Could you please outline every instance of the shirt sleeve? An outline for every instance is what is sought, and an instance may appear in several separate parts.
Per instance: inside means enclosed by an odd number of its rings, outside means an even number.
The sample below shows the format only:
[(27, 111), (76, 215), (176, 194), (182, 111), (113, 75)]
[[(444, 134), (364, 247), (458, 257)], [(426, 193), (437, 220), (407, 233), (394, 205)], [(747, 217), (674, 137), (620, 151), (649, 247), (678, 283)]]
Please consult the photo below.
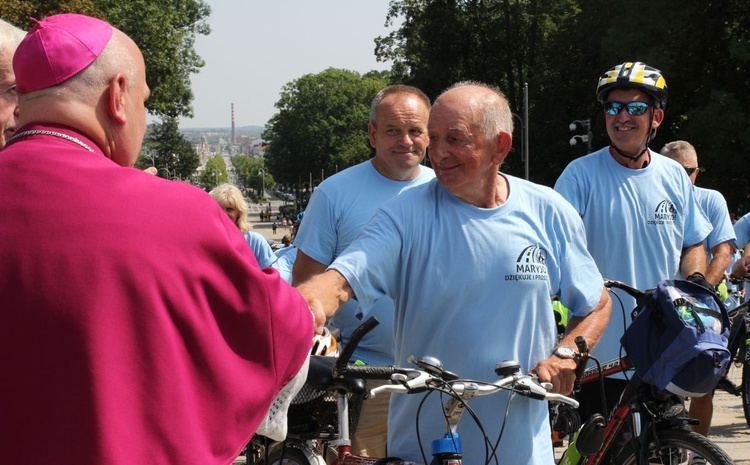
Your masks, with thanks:
[(713, 226), (700, 206), (696, 196), (692, 185), (688, 179), (684, 176), (684, 182), (686, 185), (684, 188), (686, 201), (685, 208), (686, 215), (683, 248), (689, 247), (703, 242), (711, 232), (713, 230)]
[(585, 214), (585, 203), (581, 187), (575, 174), (572, 165), (568, 165), (556, 182), (554, 190), (561, 194), (574, 208), (581, 217)]
[(351, 245), (328, 268), (338, 270), (345, 278), (351, 287), (362, 309), (370, 309), (375, 301), (384, 296), (394, 297), (398, 291), (395, 284), (401, 265), (400, 253), (402, 241), (402, 237), (395, 221), (381, 208)]
[(306, 255), (316, 261), (325, 265), (330, 264), (335, 258), (337, 242), (336, 215), (335, 209), (326, 192), (323, 188), (319, 188), (313, 194), (306, 208), (304, 217), (294, 242), (295, 246)]
[(269, 267), (275, 262), (277, 258), (264, 236), (258, 233), (253, 232), (249, 232), (244, 235), (248, 244), (251, 248), (259, 264), (260, 268), (264, 269)]

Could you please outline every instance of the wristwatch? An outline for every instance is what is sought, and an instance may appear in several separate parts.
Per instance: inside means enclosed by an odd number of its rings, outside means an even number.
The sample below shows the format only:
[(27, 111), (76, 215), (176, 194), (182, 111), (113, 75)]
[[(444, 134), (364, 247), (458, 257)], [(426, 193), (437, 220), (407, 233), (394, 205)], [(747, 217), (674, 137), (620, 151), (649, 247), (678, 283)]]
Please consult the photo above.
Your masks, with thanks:
[(562, 359), (575, 359), (576, 355), (576, 351), (572, 347), (566, 346), (559, 346), (554, 349), (553, 354), (555, 356)]

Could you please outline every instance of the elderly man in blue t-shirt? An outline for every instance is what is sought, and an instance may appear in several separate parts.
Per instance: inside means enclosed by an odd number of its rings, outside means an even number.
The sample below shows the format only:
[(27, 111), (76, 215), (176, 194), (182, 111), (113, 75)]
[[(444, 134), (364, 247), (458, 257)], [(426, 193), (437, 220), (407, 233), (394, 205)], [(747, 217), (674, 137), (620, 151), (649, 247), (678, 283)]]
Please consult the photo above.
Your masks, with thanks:
[[(459, 83), (439, 96), (429, 113), (430, 159), (437, 179), (413, 188), (385, 204), (349, 248), (323, 273), (298, 287), (311, 306), (332, 316), (344, 302), (356, 296), (363, 308), (385, 295), (393, 299), (396, 307), (395, 322), (396, 363), (405, 366), (409, 356), (431, 355), (443, 360), (445, 367), (467, 378), (490, 381), (495, 379), (494, 368), (500, 360), (517, 359), (524, 371), (535, 370), (543, 381), (552, 382), (554, 391), (569, 393), (573, 388), (575, 362), (555, 354), (557, 331), (550, 295), (559, 295), (570, 307), (573, 317), (561, 345), (571, 347), (579, 334), (594, 346), (607, 323), (612, 305), (600, 275), (586, 247), (583, 225), (576, 211), (553, 190), (498, 172), (512, 145), (512, 116), (506, 98), (497, 90), (479, 83)], [(553, 464), (547, 404), (536, 400), (514, 397), (511, 401), (507, 427), (499, 441), (498, 455), (507, 463)], [(388, 453), (412, 461), (422, 461), (415, 426), (421, 395), (394, 395), (390, 401)], [(471, 401), (489, 438), (497, 438), (503, 427), (507, 393)], [(438, 395), (427, 398), (419, 419), (421, 437), (429, 440), (443, 437), (444, 421)], [(466, 463), (485, 463), (484, 435), (475, 424), (467, 421), (459, 426)]]

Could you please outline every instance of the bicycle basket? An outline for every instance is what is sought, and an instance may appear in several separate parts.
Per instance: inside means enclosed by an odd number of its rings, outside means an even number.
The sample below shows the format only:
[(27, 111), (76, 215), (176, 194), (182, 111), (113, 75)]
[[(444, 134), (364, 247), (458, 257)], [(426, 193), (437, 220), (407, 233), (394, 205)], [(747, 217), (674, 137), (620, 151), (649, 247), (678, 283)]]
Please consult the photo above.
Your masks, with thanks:
[[(293, 400), (288, 411), (288, 434), (305, 439), (336, 436), (338, 430), (338, 415), (336, 393), (332, 391), (323, 391), (306, 383)], [(363, 395), (348, 394), (350, 434), (355, 433), (359, 418)]]

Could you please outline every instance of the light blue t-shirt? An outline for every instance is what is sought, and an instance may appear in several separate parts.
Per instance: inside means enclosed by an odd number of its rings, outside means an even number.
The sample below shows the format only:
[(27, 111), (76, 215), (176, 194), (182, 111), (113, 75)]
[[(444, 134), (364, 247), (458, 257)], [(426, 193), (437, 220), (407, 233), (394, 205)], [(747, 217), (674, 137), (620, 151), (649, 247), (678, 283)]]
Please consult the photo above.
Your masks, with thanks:
[(736, 242), (735, 232), (730, 218), (726, 201), (721, 193), (715, 190), (695, 186), (695, 194), (697, 201), (713, 227), (713, 229), (703, 242), (710, 257), (710, 252), (712, 248), (727, 241)]
[[(677, 278), (682, 249), (702, 242), (713, 229), (696, 201), (693, 187), (682, 166), (673, 160), (651, 151), (651, 162), (646, 168), (634, 170), (620, 165), (610, 154), (608, 146), (598, 151), (575, 160), (568, 165), (557, 181), (554, 189), (564, 196), (581, 215), (585, 226), (588, 248), (604, 278), (620, 281), (641, 290), (653, 289), (660, 280)], [(613, 296), (612, 314), (607, 328), (592, 353), (603, 363), (620, 357), (620, 339), (632, 319), (630, 315), (635, 305), (635, 300), (623, 292), (614, 291), (621, 300)]]
[[(320, 263), (328, 265), (345, 250), (362, 230), (381, 205), (412, 187), (425, 183), (435, 177), (432, 169), (421, 165), (418, 177), (411, 181), (395, 181), (380, 175), (369, 160), (345, 170), (325, 180), (315, 191), (305, 211), (305, 215), (295, 240), (295, 245), (308, 256)], [(393, 324), (393, 301), (385, 297), (371, 303), (372, 307), (369, 312), (380, 320), (380, 325), (364, 337), (353, 356), (369, 364), (392, 364), (394, 359)], [(340, 329), (343, 342), (347, 342), (352, 331), (363, 322), (362, 312), (356, 301), (352, 300), (343, 306), (329, 324)]]
[[(708, 254), (709, 262), (712, 258), (711, 248), (728, 241), (735, 243), (735, 234), (730, 218), (726, 201), (720, 192), (713, 190), (695, 186), (695, 194), (699, 204), (714, 228), (704, 241), (704, 245)], [(740, 304), (739, 298), (729, 296), (724, 302), (725, 306), (730, 309)], [(732, 253), (728, 269), (731, 272), (731, 267), (736, 260), (736, 254)], [(734, 290), (736, 286), (728, 282), (726, 284), (729, 290)]]
[(298, 249), (292, 245), (290, 246), (281, 248), (276, 251), (275, 254), (277, 258), (271, 267), (276, 268), (282, 278), (290, 284), (292, 283), (292, 272), (294, 263), (296, 259)]
[(276, 256), (264, 236), (255, 232), (251, 231), (244, 234), (246, 241), (251, 248), (256, 258), (261, 269), (269, 268), (276, 260)]
[[(486, 209), (469, 205), (448, 192), (435, 180), (407, 191), (383, 206), (352, 245), (330, 266), (344, 275), (364, 308), (386, 295), (395, 299), (396, 364), (409, 367), (407, 357), (435, 356), (443, 362), (445, 368), (464, 378), (488, 381), (497, 379), (493, 368), (503, 360), (518, 360), (524, 373), (551, 354), (556, 342), (557, 331), (550, 296), (557, 293), (575, 315), (585, 316), (598, 304), (604, 284), (586, 248), (583, 224), (574, 209), (553, 190), (504, 174), (509, 184), (509, 197), (501, 207)], [(547, 403), (516, 396), (511, 402), (510, 421), (498, 448), (502, 464), (553, 464)], [(418, 407), (423, 395), (391, 395), (388, 437), (388, 454), (421, 463), (415, 428)], [(478, 414), (490, 438), (495, 441), (502, 425), (507, 393), (473, 399), (469, 404)], [(439, 395), (431, 395), (420, 413), (420, 432), (429, 455), (430, 441), (442, 437), (444, 430)], [(459, 425), (466, 464), (484, 463), (484, 442), (478, 428), (467, 413)]]
[(750, 212), (741, 217), (734, 225), (734, 229), (736, 237), (736, 244), (739, 249), (744, 249), (747, 245), (750, 240)]

